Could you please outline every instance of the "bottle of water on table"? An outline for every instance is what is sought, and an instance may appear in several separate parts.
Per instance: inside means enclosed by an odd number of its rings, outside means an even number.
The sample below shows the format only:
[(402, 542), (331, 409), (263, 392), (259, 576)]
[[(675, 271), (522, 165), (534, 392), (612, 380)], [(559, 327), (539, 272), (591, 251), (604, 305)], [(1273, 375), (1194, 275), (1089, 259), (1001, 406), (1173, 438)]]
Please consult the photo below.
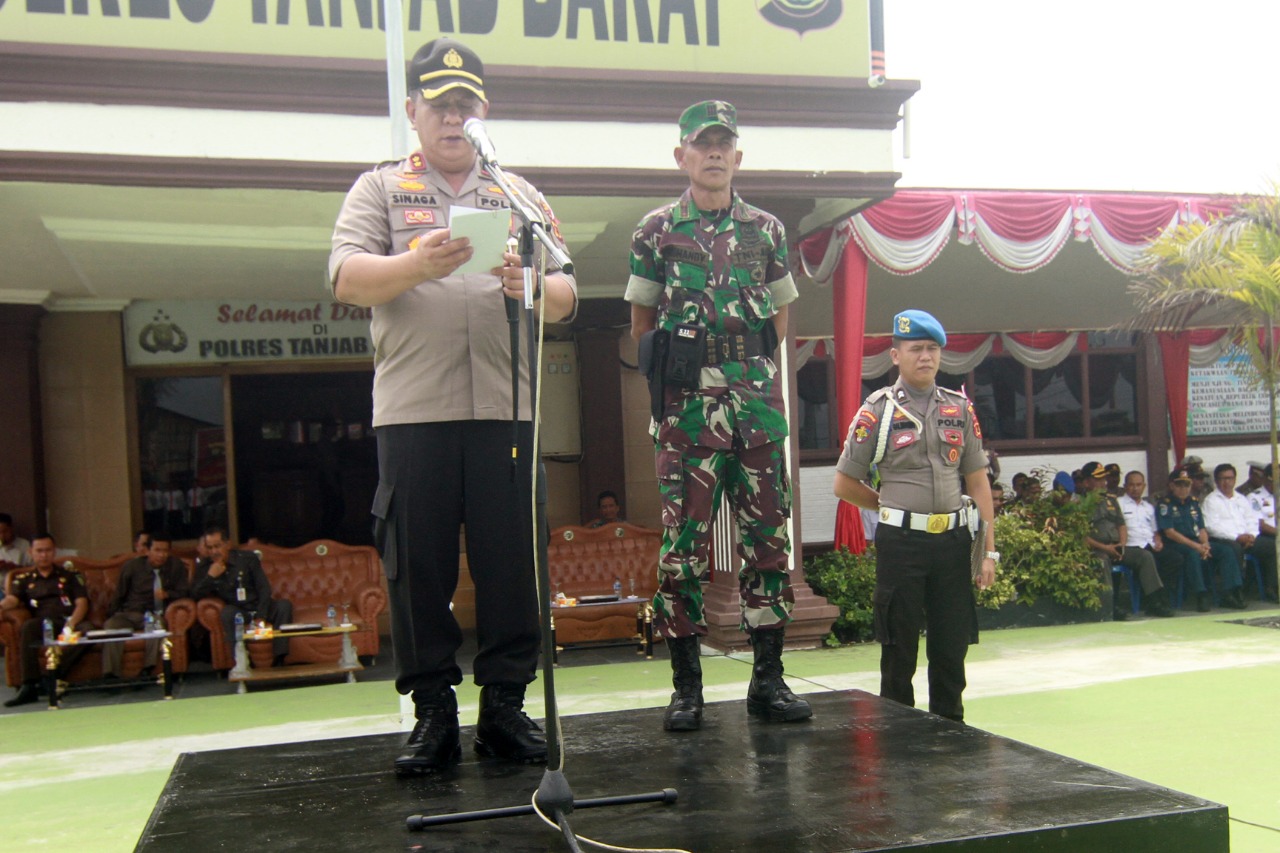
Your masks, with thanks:
[(51, 645), (55, 642), (55, 634), (52, 620), (46, 617), (43, 621), (43, 641), (46, 646)]
[(234, 627), (235, 636), (234, 638), (237, 645), (243, 641), (245, 628), (245, 620), (242, 612), (236, 612), (234, 620), (235, 628)]
[(622, 596), (622, 584), (619, 577), (615, 577), (613, 584), (613, 593), (618, 600), (621, 600)]

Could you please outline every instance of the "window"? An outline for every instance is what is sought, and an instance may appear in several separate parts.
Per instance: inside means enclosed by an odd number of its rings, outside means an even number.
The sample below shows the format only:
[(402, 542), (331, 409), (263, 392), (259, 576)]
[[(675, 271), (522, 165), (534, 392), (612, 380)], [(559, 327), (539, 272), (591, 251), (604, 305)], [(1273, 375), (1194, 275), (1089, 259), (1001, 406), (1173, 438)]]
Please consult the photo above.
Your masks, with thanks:
[[(1136, 336), (1127, 332), (1092, 332), (1087, 335), (1088, 346), (1049, 369), (1032, 369), (1005, 354), (987, 356), (969, 375), (939, 373), (937, 381), (941, 386), (964, 391), (974, 403), (986, 441), (1075, 440), (1140, 436)], [(840, 451), (844, 437), (835, 421), (834, 366), (829, 358), (814, 357), (797, 374), (800, 409), (800, 448), (808, 458), (820, 458), (821, 452)], [(862, 380), (862, 399), (897, 380), (897, 368), (892, 368), (882, 375)]]

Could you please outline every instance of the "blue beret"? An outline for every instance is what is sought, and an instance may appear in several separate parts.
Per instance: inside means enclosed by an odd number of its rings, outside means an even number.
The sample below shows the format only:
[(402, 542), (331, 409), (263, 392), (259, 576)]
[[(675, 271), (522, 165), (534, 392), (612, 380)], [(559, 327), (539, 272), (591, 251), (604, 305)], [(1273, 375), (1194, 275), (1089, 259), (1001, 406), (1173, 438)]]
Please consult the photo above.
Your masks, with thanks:
[(940, 323), (929, 313), (915, 309), (909, 309), (896, 314), (893, 321), (893, 337), (905, 340), (915, 340), (932, 339), (942, 346), (946, 345), (946, 334)]

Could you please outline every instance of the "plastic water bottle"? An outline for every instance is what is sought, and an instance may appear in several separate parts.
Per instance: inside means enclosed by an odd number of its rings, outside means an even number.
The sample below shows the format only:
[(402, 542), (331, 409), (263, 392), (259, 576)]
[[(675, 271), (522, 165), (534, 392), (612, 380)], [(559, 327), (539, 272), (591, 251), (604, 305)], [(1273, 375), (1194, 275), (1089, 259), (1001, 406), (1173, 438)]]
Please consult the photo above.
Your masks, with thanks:
[(615, 597), (620, 601), (622, 597), (622, 583), (619, 577), (615, 577), (613, 585), (613, 590)]
[(153, 614), (149, 610), (144, 614), (143, 627), (144, 633), (150, 633), (154, 631), (155, 627), (155, 622)]
[(330, 604), (327, 609), (327, 623), (330, 628), (336, 627), (337, 624), (336, 619), (336, 605)]
[(245, 624), (244, 616), (242, 612), (237, 612), (235, 615), (235, 642), (238, 644), (242, 642), (244, 638)]
[(55, 641), (55, 636), (52, 619), (46, 618), (43, 621), (43, 641), (45, 645), (52, 645)]

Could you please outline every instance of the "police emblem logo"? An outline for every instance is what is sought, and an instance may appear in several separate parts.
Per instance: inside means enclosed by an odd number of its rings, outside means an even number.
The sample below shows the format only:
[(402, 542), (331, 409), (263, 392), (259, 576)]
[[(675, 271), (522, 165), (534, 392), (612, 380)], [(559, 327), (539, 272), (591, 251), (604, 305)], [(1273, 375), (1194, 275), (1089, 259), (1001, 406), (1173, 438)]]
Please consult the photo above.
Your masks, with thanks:
[(956, 445), (962, 444), (962, 434), (959, 430), (949, 429), (943, 430), (943, 437), (946, 443)]
[(944, 405), (940, 407), (940, 414), (945, 417), (952, 417), (959, 416), (960, 412), (960, 407), (957, 405)]
[(758, 11), (762, 18), (772, 25), (793, 30), (802, 37), (807, 31), (829, 28), (839, 21), (843, 12), (842, 0), (768, 0), (762, 3), (758, 2)]
[(427, 209), (404, 209), (404, 220), (407, 225), (429, 225), (435, 223), (435, 211)]
[(960, 450), (956, 447), (953, 446), (948, 449), (946, 456), (948, 463), (954, 464), (958, 462), (960, 455)]
[(905, 316), (898, 316), (897, 329), (899, 335), (906, 335), (911, 333), (911, 322), (909, 317)]
[(917, 435), (914, 431), (900, 432), (893, 437), (893, 444), (896, 450), (909, 446), (915, 442)]
[(890, 510), (887, 508), (881, 508), (880, 516), (882, 521), (889, 521)]
[(893, 417), (893, 421), (905, 420), (908, 418), (907, 414), (900, 410), (895, 410)]
[(406, 180), (408, 181), (403, 181), (398, 184), (399, 188), (412, 191), (416, 191), (425, 189), (425, 185), (419, 181), (413, 180)]
[(865, 442), (869, 437), (869, 432), (867, 428), (860, 423), (855, 428), (853, 433), (854, 435), (855, 442), (860, 444)]
[(462, 67), (464, 63), (462, 58), (456, 49), (451, 48), (444, 56), (442, 62), (447, 67), (456, 69)]

